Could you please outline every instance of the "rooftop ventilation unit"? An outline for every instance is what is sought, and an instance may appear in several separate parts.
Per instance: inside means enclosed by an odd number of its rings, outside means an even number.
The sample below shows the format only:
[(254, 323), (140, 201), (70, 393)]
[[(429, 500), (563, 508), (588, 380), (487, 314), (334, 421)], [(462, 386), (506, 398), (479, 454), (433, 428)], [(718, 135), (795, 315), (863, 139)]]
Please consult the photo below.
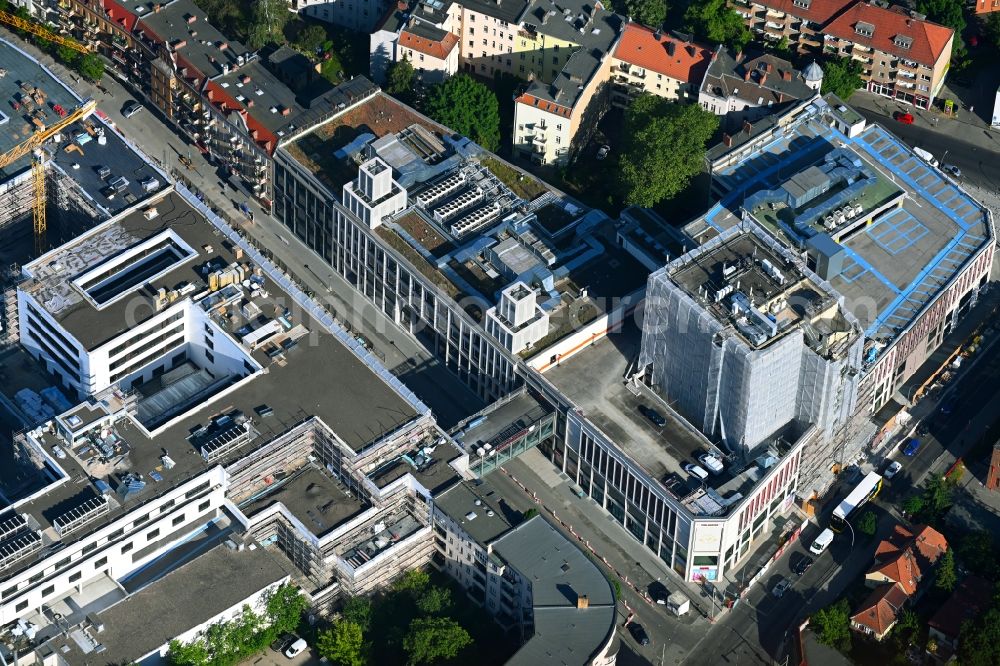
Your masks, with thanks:
[(427, 188), (416, 196), (417, 203), (424, 208), (428, 208), (461, 189), (467, 181), (466, 176), (464, 172), (456, 172), (435, 184)]
[(454, 236), (459, 237), (481, 228), (498, 218), (503, 209), (501, 202), (494, 200), (486, 205), (476, 209), (463, 217), (451, 226), (451, 231)]
[(477, 186), (473, 187), (461, 193), (456, 197), (433, 211), (433, 216), (436, 221), (442, 223), (457, 216), (462, 212), (476, 205), (484, 198), (485, 194), (483, 190)]

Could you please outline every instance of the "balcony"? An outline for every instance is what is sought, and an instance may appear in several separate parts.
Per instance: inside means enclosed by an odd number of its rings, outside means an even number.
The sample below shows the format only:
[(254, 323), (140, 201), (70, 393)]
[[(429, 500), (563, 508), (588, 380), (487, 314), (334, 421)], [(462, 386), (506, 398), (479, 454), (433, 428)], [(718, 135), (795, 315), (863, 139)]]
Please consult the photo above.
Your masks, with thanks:
[(768, 18), (784, 19), (787, 15), (783, 12), (768, 8), (765, 13)]
[(536, 134), (532, 138), (532, 144), (536, 146), (540, 146), (544, 148), (547, 140), (545, 136)]
[(775, 31), (783, 32), (784, 28), (784, 24), (778, 23), (771, 21), (767, 21), (765, 24), (766, 29), (770, 30)]

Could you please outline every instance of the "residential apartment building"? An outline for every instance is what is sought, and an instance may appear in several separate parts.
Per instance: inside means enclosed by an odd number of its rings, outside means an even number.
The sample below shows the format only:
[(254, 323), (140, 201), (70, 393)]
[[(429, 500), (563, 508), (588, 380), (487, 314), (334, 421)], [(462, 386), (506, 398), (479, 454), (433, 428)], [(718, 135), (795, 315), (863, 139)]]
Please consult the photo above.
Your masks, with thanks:
[(884, 7), (857, 0), (733, 0), (732, 5), (745, 18), (747, 26), (763, 39), (776, 42), (783, 38), (801, 51), (822, 52), (855, 59), (863, 65), (862, 76), (869, 91), (928, 109), (940, 90), (950, 64), (954, 30), (928, 21), (924, 16), (900, 6)]
[(358, 32), (370, 33), (384, 14), (389, 6), (393, 4), (393, 0), (289, 0), (289, 9), (306, 17), (326, 22)]
[(741, 51), (735, 54), (721, 45), (713, 55), (698, 92), (698, 101), (702, 107), (723, 118), (723, 126), (731, 131), (736, 130), (746, 121), (753, 122), (764, 116), (782, 112), (801, 100), (808, 99), (819, 93), (822, 83), (823, 74), (821, 68), (813, 61), (801, 72), (795, 70), (789, 61), (767, 53), (755, 54)]
[(689, 36), (655, 30), (637, 23), (630, 22), (625, 26), (621, 38), (615, 48), (612, 61), (613, 103), (624, 108), (637, 95), (647, 93), (669, 100), (686, 100), (695, 98), (712, 56), (711, 48), (692, 42)]
[(976, 0), (974, 10), (977, 15), (982, 14), (986, 14), (1000, 10), (1000, 0)]
[(569, 662), (568, 652), (573, 654), (572, 662), (593, 666), (614, 666), (618, 648), (615, 639), (616, 601), (609, 582), (593, 562), (539, 515), (519, 523), (509, 515), (509, 507), (502, 507), (496, 493), (487, 482), (458, 484), (434, 500), (434, 526), (436, 551), (433, 562), (462, 585), (471, 599), (489, 612), (505, 630), (517, 630), (523, 643), (508, 663), (526, 665), (555, 661)]

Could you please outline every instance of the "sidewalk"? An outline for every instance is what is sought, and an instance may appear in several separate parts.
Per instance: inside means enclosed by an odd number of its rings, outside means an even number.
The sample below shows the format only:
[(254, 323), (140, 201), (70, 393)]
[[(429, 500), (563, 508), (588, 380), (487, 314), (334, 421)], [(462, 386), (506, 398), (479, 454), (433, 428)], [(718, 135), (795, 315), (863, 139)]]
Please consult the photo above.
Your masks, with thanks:
[[(852, 95), (848, 103), (852, 106), (865, 109), (891, 117), (896, 110), (908, 113), (921, 120), (930, 128), (970, 143), (981, 144), (984, 136), (983, 131), (993, 129), (980, 116), (960, 107), (955, 115), (949, 116), (934, 108), (927, 110), (865, 91), (859, 91)], [(993, 138), (995, 144), (994, 148), (1000, 151), (1000, 129)]]

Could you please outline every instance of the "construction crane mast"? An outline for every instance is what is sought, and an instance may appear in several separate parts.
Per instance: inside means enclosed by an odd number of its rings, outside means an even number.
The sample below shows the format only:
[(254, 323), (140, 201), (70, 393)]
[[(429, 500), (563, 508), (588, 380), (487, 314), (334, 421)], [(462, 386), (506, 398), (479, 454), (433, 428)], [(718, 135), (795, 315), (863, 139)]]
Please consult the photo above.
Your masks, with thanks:
[(0, 11), (0, 23), (2, 23), (27, 32), (51, 42), (74, 50), (83, 54), (87, 54), (92, 53), (90, 49), (74, 40), (66, 38), (32, 21), (24, 19), (20, 17), (4, 11)]
[(27, 139), (6, 153), (0, 155), (0, 169), (4, 169), (21, 158), (33, 152), (31, 169), (34, 190), (33, 199), (33, 212), (36, 256), (42, 253), (46, 248), (47, 223), (45, 213), (45, 202), (46, 202), (43, 153), (41, 148), (45, 141), (74, 123), (90, 115), (96, 108), (96, 101), (92, 99), (84, 102), (64, 117), (44, 129), (40, 129)]

